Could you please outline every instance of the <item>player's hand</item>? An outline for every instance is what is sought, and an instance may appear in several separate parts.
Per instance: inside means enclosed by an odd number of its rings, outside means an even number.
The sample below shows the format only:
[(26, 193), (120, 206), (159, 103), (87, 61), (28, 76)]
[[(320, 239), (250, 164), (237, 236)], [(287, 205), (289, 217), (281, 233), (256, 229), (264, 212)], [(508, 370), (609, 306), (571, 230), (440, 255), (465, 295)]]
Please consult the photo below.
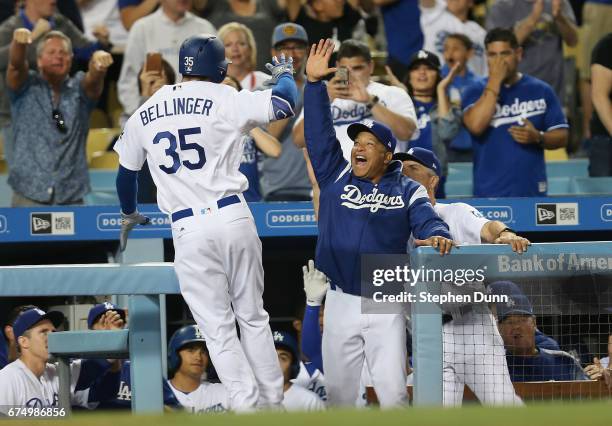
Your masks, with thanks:
[(325, 40), (321, 39), (318, 43), (311, 46), (310, 53), (306, 65), (306, 70), (308, 81), (315, 82), (320, 80), (329, 74), (334, 72), (338, 69), (334, 67), (329, 67), (329, 61), (334, 49), (334, 42), (330, 39)]
[(529, 120), (525, 118), (522, 118), (523, 124), (522, 126), (511, 126), (508, 130), (514, 140), (519, 143), (524, 144), (534, 144), (538, 142), (540, 138), (539, 132)]
[(602, 365), (599, 359), (600, 358), (595, 357), (593, 360), (593, 364), (588, 365), (584, 370), (591, 380), (596, 380), (603, 379), (603, 376), (605, 368)]
[(98, 50), (93, 53), (90, 63), (89, 69), (94, 70), (100, 72), (104, 72), (112, 65), (113, 61), (111, 54), (102, 50)]
[(36, 40), (48, 32), (51, 31), (51, 26), (48, 20), (41, 18), (36, 21), (36, 22), (33, 28), (32, 33), (32, 40)]
[(508, 231), (503, 231), (494, 241), (495, 244), (509, 244), (513, 251), (520, 254), (527, 251), (527, 247), (531, 244), (529, 240), (523, 237), (519, 236), (512, 232)]
[(123, 329), (125, 324), (121, 316), (118, 312), (113, 310), (108, 310), (102, 318), (102, 326), (104, 330), (116, 330)]
[(414, 239), (415, 246), (430, 246), (438, 250), (441, 255), (450, 254), (452, 247), (456, 245), (454, 241), (440, 236), (432, 236), (425, 240)]
[(16, 43), (23, 44), (31, 44), (33, 39), (32, 38), (32, 34), (28, 29), (24, 28), (18, 28), (14, 30), (13, 35), (13, 39)]
[(307, 265), (303, 266), (303, 270), (304, 290), (306, 294), (307, 305), (312, 306), (320, 306), (327, 292), (329, 285), (326, 275), (315, 268), (313, 260), (309, 260)]
[(104, 25), (100, 24), (93, 27), (92, 32), (93, 36), (103, 45), (106, 46), (110, 44), (110, 33), (108, 28)]
[(266, 63), (265, 65), (268, 70), (271, 74), (272, 78), (264, 82), (264, 85), (271, 86), (277, 84), (278, 80), (282, 74), (287, 74), (293, 76), (294, 71), (293, 66), (293, 59), (291, 56), (287, 59), (283, 53), (281, 53), (280, 57), (274, 56), (272, 59), (272, 63)]
[(120, 251), (124, 251), (126, 247), (128, 235), (131, 230), (137, 225), (146, 225), (150, 223), (150, 218), (143, 215), (141, 215), (137, 210), (128, 215), (121, 212), (121, 219), (120, 242)]

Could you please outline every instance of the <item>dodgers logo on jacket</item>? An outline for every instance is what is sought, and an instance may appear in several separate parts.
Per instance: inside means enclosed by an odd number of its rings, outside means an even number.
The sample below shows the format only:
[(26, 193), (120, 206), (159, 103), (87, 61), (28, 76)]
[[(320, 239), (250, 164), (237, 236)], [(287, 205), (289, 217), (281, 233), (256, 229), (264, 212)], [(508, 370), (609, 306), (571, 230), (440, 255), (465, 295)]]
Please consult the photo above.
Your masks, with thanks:
[(342, 205), (351, 209), (362, 209), (366, 208), (370, 210), (370, 212), (375, 213), (380, 209), (400, 209), (405, 207), (404, 201), (401, 195), (391, 196), (383, 193), (379, 193), (377, 187), (374, 188), (370, 194), (362, 194), (361, 190), (356, 185), (346, 185), (344, 188), (344, 194), (340, 195), (341, 200), (346, 200), (341, 203)]

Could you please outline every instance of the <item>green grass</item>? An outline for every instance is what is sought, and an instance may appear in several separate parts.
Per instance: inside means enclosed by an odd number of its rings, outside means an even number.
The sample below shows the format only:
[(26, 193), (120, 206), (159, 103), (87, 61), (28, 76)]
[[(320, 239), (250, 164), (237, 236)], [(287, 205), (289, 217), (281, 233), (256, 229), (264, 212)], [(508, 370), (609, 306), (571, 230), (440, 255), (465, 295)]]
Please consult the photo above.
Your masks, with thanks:
[[(403, 410), (381, 411), (376, 409), (354, 410), (333, 410), (317, 413), (259, 413), (246, 415), (226, 414), (216, 414), (201, 416), (183, 414), (147, 415), (137, 416), (126, 413), (80, 412), (66, 420), (43, 420), (26, 422), (35, 426), (42, 425), (125, 426), (164, 426), (173, 425), (188, 426), (192, 425), (221, 426), (302, 426), (336, 425), (365, 426), (431, 426), (435, 425), (454, 426), (586, 426), (590, 425), (605, 426), (612, 424), (612, 400), (607, 402), (583, 403), (576, 402), (535, 404), (524, 408), (489, 408), (477, 406), (470, 406), (454, 409), (432, 408), (411, 408)], [(25, 422), (16, 421), (11, 424), (25, 424)]]

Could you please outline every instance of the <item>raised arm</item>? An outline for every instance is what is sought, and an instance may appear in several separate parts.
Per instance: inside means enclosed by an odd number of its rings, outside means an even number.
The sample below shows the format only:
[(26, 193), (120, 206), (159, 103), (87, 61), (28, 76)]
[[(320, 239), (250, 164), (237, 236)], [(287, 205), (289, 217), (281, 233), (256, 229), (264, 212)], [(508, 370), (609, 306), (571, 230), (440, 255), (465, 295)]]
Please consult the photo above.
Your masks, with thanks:
[(492, 62), (489, 71), (489, 79), (481, 95), (475, 103), (473, 103), (469, 109), (464, 109), (463, 123), (469, 132), (477, 136), (483, 133), (488, 127), (496, 111), (497, 99), (500, 92), (502, 82), (507, 72), (507, 66), (501, 57), (497, 57)]
[(14, 30), (13, 37), (10, 47), (9, 60), (6, 77), (7, 85), (11, 90), (17, 90), (23, 85), (27, 78), (28, 72), (28, 65), (26, 55), (27, 46), (32, 43), (32, 36), (30, 31), (25, 28), (19, 28)]
[(120, 8), (120, 18), (123, 25), (128, 32), (136, 20), (149, 14), (153, 12), (159, 3), (159, 0), (143, 0), (140, 4), (127, 6)]
[(104, 79), (108, 69), (113, 62), (112, 56), (107, 52), (99, 50), (99, 51), (94, 52), (89, 62), (89, 68), (83, 80), (83, 89), (88, 97), (93, 100), (97, 100), (102, 93), (104, 86)]
[(308, 82), (304, 91), (304, 123), (306, 147), (319, 185), (322, 189), (336, 174), (346, 162), (343, 158), (341, 148), (336, 138), (331, 115), (329, 97), (325, 86), (321, 79), (330, 73), (335, 72), (335, 68), (328, 68), (329, 59), (333, 51), (333, 43), (331, 39), (319, 41), (317, 45), (312, 45), (306, 68)]

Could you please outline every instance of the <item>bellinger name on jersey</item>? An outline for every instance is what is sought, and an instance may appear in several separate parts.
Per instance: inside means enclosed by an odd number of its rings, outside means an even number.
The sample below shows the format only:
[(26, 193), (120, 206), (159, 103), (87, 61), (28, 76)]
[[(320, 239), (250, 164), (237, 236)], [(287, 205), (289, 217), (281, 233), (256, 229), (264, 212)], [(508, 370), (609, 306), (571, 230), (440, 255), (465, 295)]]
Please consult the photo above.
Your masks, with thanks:
[(145, 126), (149, 123), (154, 121), (159, 118), (167, 117), (177, 115), (185, 115), (198, 114), (208, 116), (213, 105), (213, 101), (209, 99), (186, 97), (188, 98), (173, 98), (171, 104), (168, 100), (164, 100), (140, 111), (140, 116), (143, 126)]

